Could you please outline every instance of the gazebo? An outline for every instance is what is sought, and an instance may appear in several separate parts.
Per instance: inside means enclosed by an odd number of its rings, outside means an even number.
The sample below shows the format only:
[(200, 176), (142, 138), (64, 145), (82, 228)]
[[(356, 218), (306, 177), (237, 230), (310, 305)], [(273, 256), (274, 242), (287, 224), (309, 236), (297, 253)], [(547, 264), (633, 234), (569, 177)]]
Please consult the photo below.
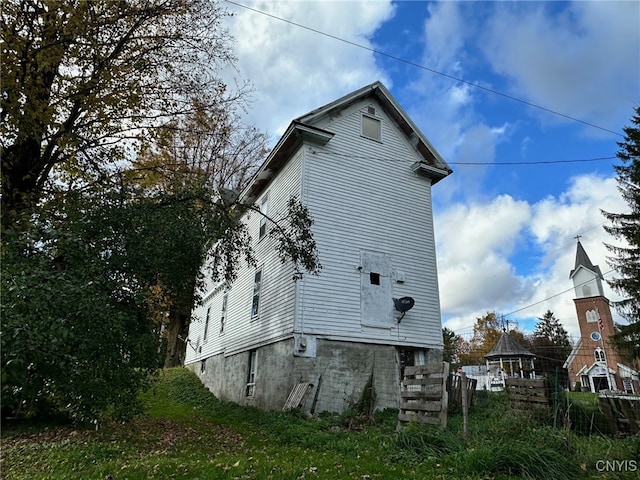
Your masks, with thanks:
[(485, 356), (488, 371), (492, 370), (490, 367), (499, 365), (499, 374), (501, 378), (492, 380), (492, 384), (497, 380), (504, 386), (505, 384), (504, 380), (506, 377), (523, 378), (535, 378), (534, 360), (535, 355), (518, 343), (508, 332), (504, 331), (498, 341), (489, 352)]

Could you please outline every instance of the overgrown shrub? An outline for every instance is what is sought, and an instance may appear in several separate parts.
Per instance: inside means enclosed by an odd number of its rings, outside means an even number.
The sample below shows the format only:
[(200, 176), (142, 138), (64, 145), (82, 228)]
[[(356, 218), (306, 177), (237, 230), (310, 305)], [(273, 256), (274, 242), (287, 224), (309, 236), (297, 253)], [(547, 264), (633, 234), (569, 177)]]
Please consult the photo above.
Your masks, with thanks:
[(139, 290), (114, 274), (108, 259), (101, 258), (89, 231), (85, 231), (83, 220), (79, 220), (64, 231), (49, 229), (44, 220), (23, 236), (11, 231), (3, 237), (1, 286), (2, 296), (2, 333), (1, 337), (2, 405), (11, 410), (11, 415), (22, 417), (41, 417), (64, 414), (76, 422), (96, 421), (111, 417), (122, 418), (131, 416), (140, 410), (138, 399), (139, 390), (148, 384), (149, 377), (160, 364), (160, 341), (156, 329), (145, 316), (145, 299)]
[(537, 479), (572, 480), (578, 477), (580, 473), (578, 465), (566, 452), (541, 443), (528, 441), (511, 441), (505, 440), (477, 447), (469, 450), (458, 456), (458, 460), (462, 469), (468, 474), (490, 476), (502, 474), (525, 479)]
[(574, 394), (562, 392), (560, 398), (560, 414), (562, 415), (564, 425), (577, 433), (585, 435), (599, 434), (606, 435), (611, 434), (611, 430), (606, 417), (601, 411), (596, 397), (589, 394)]
[(465, 443), (461, 435), (439, 427), (434, 425), (423, 425), (410, 423), (397, 434), (395, 443), (398, 448), (409, 451), (424, 457), (436, 457), (461, 451), (466, 447)]

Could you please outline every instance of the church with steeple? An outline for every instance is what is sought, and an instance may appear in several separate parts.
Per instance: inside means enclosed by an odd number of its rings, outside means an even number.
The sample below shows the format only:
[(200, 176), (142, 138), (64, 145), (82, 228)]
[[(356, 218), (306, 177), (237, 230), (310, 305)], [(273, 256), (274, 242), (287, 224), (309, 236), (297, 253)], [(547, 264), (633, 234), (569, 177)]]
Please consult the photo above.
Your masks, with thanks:
[(582, 391), (597, 392), (601, 390), (616, 390), (631, 393), (640, 393), (640, 386), (638, 374), (618, 353), (608, 340), (615, 330), (610, 304), (604, 293), (603, 286), (603, 276), (599, 266), (592, 263), (578, 237), (575, 265), (569, 276), (574, 286), (574, 300), (580, 332), (580, 336), (564, 366), (568, 371), (572, 388), (577, 384)]

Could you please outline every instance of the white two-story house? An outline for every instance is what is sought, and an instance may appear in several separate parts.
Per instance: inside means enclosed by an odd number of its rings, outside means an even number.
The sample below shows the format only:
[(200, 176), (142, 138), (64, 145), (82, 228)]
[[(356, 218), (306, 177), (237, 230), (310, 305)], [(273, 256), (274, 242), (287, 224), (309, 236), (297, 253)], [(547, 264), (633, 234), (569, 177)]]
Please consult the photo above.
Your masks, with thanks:
[[(323, 268), (319, 276), (307, 275), (295, 281), (293, 264), (282, 263), (275, 249), (275, 240), (268, 235), (269, 222), (254, 212), (245, 219), (253, 238), (257, 267), (242, 266), (236, 281), (227, 291), (222, 284), (211, 284), (191, 324), (185, 365), (194, 371), (218, 398), (268, 409), (281, 409), (293, 387), (302, 382), (313, 384), (304, 406), (315, 411), (341, 411), (360, 398), (369, 381), (372, 385), (376, 408), (397, 408), (402, 366), (442, 361), (442, 335), (432, 211), (431, 187), (452, 171), (382, 83), (376, 82), (293, 120), (240, 198), (253, 203), (273, 219), (285, 214), (288, 199), (293, 195), (306, 205), (314, 219), (313, 233)], [(412, 297), (415, 306), (403, 314), (395, 308), (393, 298)]]

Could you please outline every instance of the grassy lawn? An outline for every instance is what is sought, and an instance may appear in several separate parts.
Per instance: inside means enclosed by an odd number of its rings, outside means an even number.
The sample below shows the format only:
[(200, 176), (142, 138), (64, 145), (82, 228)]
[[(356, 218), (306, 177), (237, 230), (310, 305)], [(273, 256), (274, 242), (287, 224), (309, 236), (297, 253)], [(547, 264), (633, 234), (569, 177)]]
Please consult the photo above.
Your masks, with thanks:
[[(640, 437), (613, 439), (600, 436), (583, 436), (541, 425), (531, 418), (510, 412), (502, 394), (479, 395), (477, 406), (471, 412), (469, 437), (463, 438), (461, 416), (452, 414), (447, 430), (413, 426), (396, 433), (396, 411), (378, 413), (374, 424), (358, 426), (353, 417), (328, 415), (308, 420), (298, 413), (267, 412), (218, 401), (200, 383), (196, 376), (184, 369), (172, 369), (163, 373), (155, 389), (143, 395), (148, 414), (125, 424), (111, 424), (98, 429), (82, 429), (65, 426), (23, 426), (3, 430), (1, 444), (1, 478), (6, 479), (288, 479), (496, 479), (637, 479), (640, 468), (633, 472), (633, 460), (640, 461)], [(618, 462), (613, 471), (598, 472), (598, 460)]]
[(597, 405), (599, 397), (597, 393), (585, 392), (568, 392), (567, 395), (571, 402), (579, 403), (585, 405)]

